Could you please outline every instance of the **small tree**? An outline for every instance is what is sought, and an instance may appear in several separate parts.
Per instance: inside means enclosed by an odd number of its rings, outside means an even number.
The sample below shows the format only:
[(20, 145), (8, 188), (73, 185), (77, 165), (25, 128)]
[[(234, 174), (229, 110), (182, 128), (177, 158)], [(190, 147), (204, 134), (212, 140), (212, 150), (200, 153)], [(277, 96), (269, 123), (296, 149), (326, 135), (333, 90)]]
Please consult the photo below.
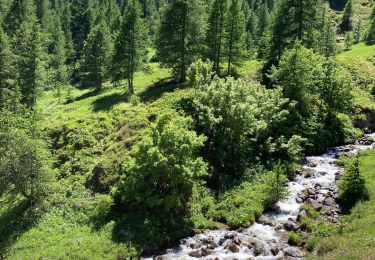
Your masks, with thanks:
[(370, 26), (367, 32), (366, 37), (366, 44), (370, 45), (375, 44), (375, 5), (373, 11), (373, 13), (372, 11)]
[(30, 206), (36, 206), (48, 193), (53, 176), (52, 175), (51, 162), (48, 151), (38, 132), (33, 123), (36, 119), (32, 116), (26, 115), (15, 115), (13, 111), (1, 110), (2, 115), (0, 118), (0, 194), (7, 192), (14, 196), (19, 195), (23, 196), (28, 202)]
[(174, 215), (186, 212), (186, 205), (192, 195), (193, 186), (198, 183), (201, 178), (207, 176), (207, 165), (198, 155), (198, 149), (202, 147), (206, 138), (203, 136), (199, 136), (193, 131), (189, 130), (191, 120), (179, 117), (172, 119), (174, 115), (163, 115), (156, 123), (149, 134), (145, 136), (133, 150), (132, 155), (125, 167), (125, 173), (117, 189), (117, 193), (123, 202), (131, 206), (140, 210), (148, 210), (152, 212), (161, 212)]
[(348, 166), (339, 184), (339, 196), (341, 201), (343, 205), (349, 208), (353, 207), (358, 201), (368, 199), (369, 194), (367, 189), (365, 185), (365, 179), (361, 176), (359, 168), (359, 160), (357, 157), (354, 162)]
[(141, 7), (138, 0), (131, 0), (126, 9), (124, 19), (121, 25), (120, 31), (115, 44), (115, 49), (112, 61), (112, 70), (113, 74), (112, 77), (114, 81), (118, 81), (122, 79), (126, 79), (128, 83), (128, 91), (130, 94), (134, 94), (134, 74), (141, 66), (146, 53), (145, 38), (146, 33), (141, 15)]

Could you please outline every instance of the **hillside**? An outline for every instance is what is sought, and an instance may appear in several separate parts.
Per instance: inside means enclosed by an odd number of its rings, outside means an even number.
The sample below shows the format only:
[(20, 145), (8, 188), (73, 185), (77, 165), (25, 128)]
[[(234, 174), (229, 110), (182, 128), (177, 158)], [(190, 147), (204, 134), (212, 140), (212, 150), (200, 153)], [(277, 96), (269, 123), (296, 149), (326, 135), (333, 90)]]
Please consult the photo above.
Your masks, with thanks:
[[(329, 148), (362, 141), (368, 145), (373, 141), (361, 139), (364, 134), (375, 131), (375, 45), (365, 43), (371, 35), (372, 7), (370, 0), (354, 0), (349, 23), (354, 27), (361, 18), (360, 39), (348, 41), (347, 35), (355, 36), (355, 28), (341, 29), (345, 1), (330, 0), (330, 15), (323, 14), (323, 2), (303, 0), (304, 6), (296, 6), (288, 0), (260, 1), (191, 0), (161, 1), (86, 0), (82, 1), (16, 0), (0, 1), (0, 259), (133, 259), (151, 255), (174, 259), (180, 252), (182, 257), (199, 258), (296, 257), (336, 259), (364, 259), (373, 254), (374, 218), (373, 170), (375, 155), (373, 149), (359, 155), (360, 170), (370, 194), (368, 200), (358, 202), (351, 211), (345, 211), (335, 175), (331, 187), (312, 187), (317, 190), (332, 189), (327, 197), (335, 200), (333, 207), (339, 216), (333, 220), (315, 209), (312, 200), (299, 200), (299, 195), (310, 187), (304, 187), (296, 194), (290, 192), (291, 186), (303, 183), (300, 177), (314, 175), (304, 171), (305, 167), (316, 168), (306, 159), (323, 154)], [(348, 169), (353, 161), (338, 153), (341, 165)], [(304, 224), (299, 215), (303, 209), (307, 215)], [(178, 243), (182, 245), (177, 251), (169, 250)], [(318, 167), (317, 174), (326, 174)]]

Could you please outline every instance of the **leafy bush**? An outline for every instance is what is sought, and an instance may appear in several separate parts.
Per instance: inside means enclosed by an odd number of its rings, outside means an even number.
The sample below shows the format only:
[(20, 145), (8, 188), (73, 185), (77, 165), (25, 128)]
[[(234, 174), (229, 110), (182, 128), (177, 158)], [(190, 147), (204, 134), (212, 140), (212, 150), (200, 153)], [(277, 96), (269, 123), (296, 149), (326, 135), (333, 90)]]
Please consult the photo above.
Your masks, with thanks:
[(295, 232), (289, 232), (288, 235), (288, 242), (290, 245), (301, 246), (303, 242), (303, 237), (301, 233)]
[(186, 206), (192, 194), (194, 185), (203, 177), (207, 176), (207, 165), (197, 154), (198, 149), (203, 146), (203, 142), (207, 139), (203, 136), (198, 136), (194, 131), (188, 130), (191, 124), (191, 120), (170, 114), (160, 117), (152, 128), (151, 132), (142, 139), (139, 144), (134, 147), (131, 157), (125, 165), (124, 174), (115, 192), (120, 198), (122, 202), (136, 209), (149, 210), (152, 212), (162, 211), (166, 213), (179, 214), (186, 212)]
[(1, 110), (0, 125), (0, 196), (6, 192), (11, 193), (15, 198), (19, 195), (23, 196), (31, 206), (36, 206), (49, 192), (53, 178), (50, 155), (42, 138), (39, 131), (36, 127), (35, 122), (37, 119), (32, 112), (27, 112), (20, 114), (16, 114), (10, 111), (5, 110)]
[(190, 65), (187, 71), (187, 75), (190, 83), (194, 86), (205, 84), (209, 83), (211, 80), (214, 73), (213, 72), (213, 66), (212, 62), (209, 61), (205, 62), (200, 59)]
[(339, 196), (341, 201), (343, 205), (349, 208), (353, 207), (358, 201), (368, 199), (369, 195), (368, 191), (365, 185), (365, 180), (361, 175), (359, 169), (359, 161), (357, 158), (353, 163), (348, 165), (344, 174), (340, 181), (339, 186)]
[(283, 98), (280, 89), (267, 90), (264, 86), (250, 83), (241, 79), (237, 80), (232, 78), (220, 79), (216, 77), (211, 83), (199, 86), (193, 101), (195, 110), (194, 116), (198, 130), (208, 137), (204, 152), (207, 156), (207, 160), (214, 166), (215, 172), (210, 184), (217, 185), (223, 185), (227, 180), (242, 176), (245, 170), (261, 161), (265, 163), (272, 162), (275, 157), (280, 156), (288, 158), (288, 153), (284, 153), (285, 147), (289, 140), (283, 137), (281, 131), (283, 123), (288, 114), (287, 105), (288, 100)]

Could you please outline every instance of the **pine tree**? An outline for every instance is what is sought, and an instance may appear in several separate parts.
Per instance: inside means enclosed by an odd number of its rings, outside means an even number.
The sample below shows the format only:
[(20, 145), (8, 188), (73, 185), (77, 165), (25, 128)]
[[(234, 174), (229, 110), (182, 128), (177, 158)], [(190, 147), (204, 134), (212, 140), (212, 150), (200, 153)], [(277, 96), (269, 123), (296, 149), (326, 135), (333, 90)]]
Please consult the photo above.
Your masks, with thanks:
[(3, 21), (3, 26), (5, 31), (9, 36), (13, 37), (16, 32), (20, 27), (23, 22), (33, 15), (34, 11), (34, 7), (32, 0), (13, 0), (13, 1), (8, 12)]
[(366, 44), (370, 45), (375, 44), (375, 5), (373, 11), (373, 13), (372, 11), (370, 26), (367, 32), (366, 37)]
[(262, 4), (259, 9), (258, 13), (259, 19), (258, 18), (257, 36), (261, 38), (268, 29), (270, 24), (270, 16), (267, 4)]
[(340, 27), (343, 33), (344, 32), (351, 31), (353, 28), (352, 22), (353, 12), (353, 5), (352, 0), (348, 0), (348, 1), (345, 6), (344, 12), (340, 26)]
[(162, 19), (157, 46), (157, 55), (162, 64), (173, 68), (175, 77), (181, 82), (186, 82), (186, 74), (188, 66), (202, 53), (204, 39), (205, 23), (205, 4), (200, 0), (169, 0), (165, 8)]
[(71, 27), (72, 37), (75, 49), (76, 55), (76, 60), (79, 60), (81, 57), (84, 45), (85, 40), (86, 40), (89, 33), (90, 33), (93, 20), (93, 13), (91, 7), (90, 0), (82, 0), (78, 1), (72, 1), (72, 18)]
[(145, 55), (146, 48), (144, 38), (145, 34), (145, 30), (143, 22), (141, 18), (141, 6), (137, 0), (130, 0), (130, 1), (126, 9), (124, 19), (121, 26), (120, 32), (116, 41), (115, 46), (114, 54), (112, 62), (113, 80), (118, 81), (122, 79), (127, 79), (128, 85), (128, 91), (130, 94), (134, 94), (134, 73), (141, 67), (143, 59)]
[(14, 52), (16, 56), (16, 65), (17, 77), (16, 82), (20, 89), (21, 97), (21, 102), (29, 107), (35, 107), (38, 91), (41, 86), (42, 79), (44, 78), (43, 71), (44, 64), (42, 62), (41, 55), (42, 51), (40, 27), (37, 22), (37, 18), (35, 16), (31, 16), (21, 24), (19, 29), (15, 33), (13, 45), (17, 47)]
[(277, 6), (272, 30), (271, 43), (270, 63), (275, 63), (280, 57), (285, 49), (289, 48), (294, 44), (295, 40), (299, 40), (305, 47), (311, 48), (315, 46), (316, 42), (317, 30), (320, 24), (319, 20), (320, 16), (319, 15), (322, 9), (322, 1), (318, 0), (301, 0), (297, 1), (281, 0)]
[(2, 109), (5, 104), (11, 102), (11, 98), (15, 97), (15, 91), (16, 91), (14, 79), (15, 71), (14, 66), (14, 57), (11, 51), (8, 38), (0, 25), (0, 109)]
[(241, 10), (240, 4), (240, 0), (231, 0), (228, 13), (227, 24), (226, 23), (227, 31), (227, 41), (226, 43), (228, 63), (227, 73), (228, 75), (231, 73), (232, 65), (240, 61), (244, 54), (245, 46), (245, 40), (244, 36), (245, 28), (245, 22), (243, 14)]
[(110, 31), (106, 22), (102, 19), (96, 24), (93, 28), (88, 37), (84, 47), (82, 59), (81, 63), (81, 81), (84, 87), (94, 87), (97, 91), (101, 91), (104, 81), (108, 79), (108, 75), (110, 63), (110, 58), (112, 54), (112, 44), (110, 35)]
[(254, 11), (252, 10), (250, 10), (249, 16), (247, 20), (246, 27), (246, 34), (247, 32), (246, 38), (246, 42), (247, 50), (255, 49), (258, 38), (257, 36), (258, 26), (258, 22), (257, 17)]
[(228, 12), (227, 0), (215, 0), (213, 5), (209, 19), (208, 25), (208, 29), (206, 39), (208, 50), (208, 57), (213, 63), (213, 69), (219, 76), (220, 72), (220, 62), (222, 61), (223, 51), (223, 47), (225, 39), (225, 22), (227, 18), (227, 10)]
[(337, 50), (336, 39), (336, 34), (334, 30), (334, 26), (328, 16), (327, 18), (326, 10), (324, 10), (322, 26), (321, 27), (320, 35), (318, 41), (316, 50), (317, 48), (319, 52), (319, 53), (326, 57), (329, 57), (335, 55)]

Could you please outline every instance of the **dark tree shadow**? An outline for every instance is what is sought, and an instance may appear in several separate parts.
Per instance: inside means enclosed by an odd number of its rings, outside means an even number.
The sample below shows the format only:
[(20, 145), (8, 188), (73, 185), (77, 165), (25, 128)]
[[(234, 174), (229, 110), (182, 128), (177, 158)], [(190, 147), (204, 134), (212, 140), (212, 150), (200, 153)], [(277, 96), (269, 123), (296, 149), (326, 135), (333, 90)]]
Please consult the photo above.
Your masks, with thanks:
[(155, 101), (161, 97), (164, 93), (167, 93), (175, 91), (177, 89), (183, 88), (187, 86), (189, 86), (185, 83), (180, 83), (170, 78), (166, 78), (168, 79), (163, 79), (149, 86), (142, 92), (139, 95), (142, 102), (149, 103)]
[(65, 103), (65, 104), (69, 104), (73, 102), (80, 101), (86, 99), (90, 97), (96, 96), (96, 95), (100, 94), (100, 92), (96, 90), (92, 90), (92, 91), (87, 92), (83, 94), (82, 95), (72, 99), (68, 99)]
[(7, 212), (3, 212), (0, 216), (0, 258), (5, 255), (8, 248), (14, 243), (15, 243), (20, 236), (35, 225), (37, 221), (38, 217), (36, 216), (32, 216), (29, 207), (28, 203), (26, 201), (22, 201), (11, 208)]
[(129, 98), (129, 96), (127, 93), (123, 94), (119, 93), (112, 93), (114, 94), (107, 95), (100, 98), (99, 98), (92, 103), (94, 112), (103, 111), (107, 111), (117, 104), (123, 102), (128, 102)]

